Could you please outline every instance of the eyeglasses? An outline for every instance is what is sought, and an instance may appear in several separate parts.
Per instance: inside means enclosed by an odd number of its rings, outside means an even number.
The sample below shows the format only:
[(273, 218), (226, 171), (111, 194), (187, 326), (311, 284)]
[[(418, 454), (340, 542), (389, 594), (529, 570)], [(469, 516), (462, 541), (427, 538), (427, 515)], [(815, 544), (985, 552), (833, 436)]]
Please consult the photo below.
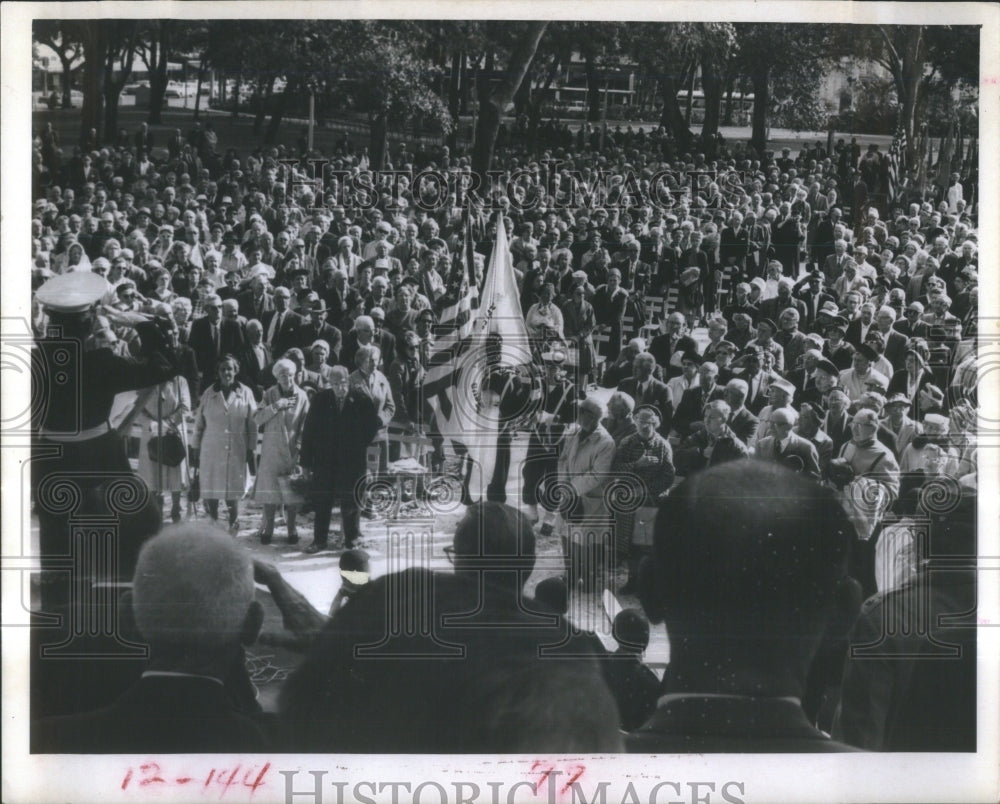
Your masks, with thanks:
[(454, 566), (456, 552), (454, 546), (450, 545), (444, 547), (444, 551), (450, 563)]

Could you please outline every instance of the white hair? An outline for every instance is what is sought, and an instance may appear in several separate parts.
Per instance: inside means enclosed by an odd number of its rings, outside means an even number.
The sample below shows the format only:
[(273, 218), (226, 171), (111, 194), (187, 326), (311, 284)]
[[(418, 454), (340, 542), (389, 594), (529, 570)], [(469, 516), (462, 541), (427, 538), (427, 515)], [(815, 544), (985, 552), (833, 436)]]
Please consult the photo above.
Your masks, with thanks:
[(285, 358), (281, 358), (272, 365), (271, 370), (272, 375), (276, 378), (281, 370), (290, 372), (293, 376), (296, 372), (297, 368), (295, 364), (292, 360)]
[(360, 367), (363, 361), (371, 357), (377, 364), (382, 352), (379, 347), (372, 344), (359, 346), (355, 355), (355, 364)]
[(217, 653), (238, 643), (250, 607), (254, 599), (253, 569), (247, 553), (228, 536), (206, 523), (191, 523), (168, 528), (159, 536), (146, 543), (140, 552), (133, 581), (133, 607), (136, 625), (144, 638), (153, 646), (185, 646)]

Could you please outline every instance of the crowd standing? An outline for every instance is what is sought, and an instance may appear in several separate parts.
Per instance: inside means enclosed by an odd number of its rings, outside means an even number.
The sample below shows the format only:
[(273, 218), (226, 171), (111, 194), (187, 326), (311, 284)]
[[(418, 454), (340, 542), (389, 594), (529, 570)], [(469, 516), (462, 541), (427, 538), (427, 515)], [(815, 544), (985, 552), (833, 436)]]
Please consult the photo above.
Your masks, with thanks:
[[(661, 692), (750, 694), (727, 686), (727, 661), (778, 673), (759, 683), (777, 698), (811, 693), (808, 721), (787, 712), (741, 709), (741, 723), (771, 717), (787, 725), (787, 738), (760, 750), (814, 750), (831, 727), (862, 748), (894, 748), (887, 723), (907, 706), (881, 707), (882, 722), (865, 727), (874, 707), (844, 707), (850, 722), (834, 723), (847, 634), (889, 596), (921, 582), (927, 547), (912, 532), (942, 488), (965, 506), (976, 494), (978, 256), (974, 188), (953, 182), (939, 198), (904, 181), (894, 199), (879, 194), (886, 166), (874, 145), (863, 158), (855, 143), (758, 154), (745, 145), (718, 143), (714, 157), (678, 152), (661, 130), (554, 138), (544, 152), (526, 150), (516, 139), (501, 142), (496, 161), (512, 180), (487, 206), (433, 180), (371, 181), (365, 154), (342, 140), (320, 180), (283, 147), (220, 153), (210, 122), (158, 149), (149, 130), (65, 155), (49, 127), (36, 139), (32, 264), (33, 288), (60, 274), (89, 271), (107, 282), (85, 349), (139, 361), (145, 347), (135, 314), (151, 314), (167, 324), (175, 367), (141, 412), (145, 432), (179, 431), (188, 410), (196, 420), (188, 460), (168, 472), (142, 458), (139, 472), (158, 494), (171, 493), (173, 520), (194, 479), (212, 520), (224, 499), (233, 531), (247, 490), (265, 507), (260, 541), (271, 542), (279, 505), (284, 511), (290, 544), (299, 542), (295, 515), (305, 504), (316, 512), (310, 553), (328, 549), (331, 511), (339, 503), (345, 548), (355, 548), (370, 473), (414, 452), (405, 437), (429, 435), (429, 467), (440, 472), (446, 446), (437, 438), (421, 385), (448, 312), (482, 279), (498, 224), (507, 228), (523, 313), (539, 370), (532, 380), (497, 367), (499, 409), (527, 396), (540, 399), (530, 419), (521, 513), (503, 505), (512, 433), (505, 431), (487, 503), (507, 512), (507, 530), (562, 538), (568, 587), (602, 588), (615, 562), (629, 566), (625, 594), (638, 592), (648, 616), (667, 620), (673, 655)], [(788, 523), (823, 513), (830, 540), (804, 574), (823, 589), (824, 605), (784, 624), (804, 634), (800, 666), (808, 666), (821, 641), (835, 658), (807, 681), (727, 644), (720, 621), (698, 615), (696, 586), (680, 583), (672, 534), (731, 533), (718, 552), (747, 550), (760, 574), (772, 571), (756, 531), (773, 527), (793, 554), (798, 536)], [(296, 695), (313, 695), (350, 634), (385, 614), (350, 603), (359, 622), (323, 621), (312, 655), (289, 698), (293, 723), (309, 719)], [(463, 171), (470, 160), (441, 145), (416, 149), (397, 143), (388, 156), (395, 171)], [(739, 520), (722, 525), (702, 508), (715, 505), (710, 478), (767, 494), (787, 488), (788, 510), (725, 497), (720, 506)], [(659, 708), (637, 750), (679, 745), (655, 735), (694, 718), (691, 712)], [(761, 624), (781, 606), (777, 591), (744, 616), (775, 656), (782, 637)], [(740, 590), (748, 583), (705, 560), (689, 576)], [(703, 735), (681, 741), (693, 750), (724, 750), (733, 743)], [(639, 509), (659, 507), (654, 533), (637, 525)], [(531, 727), (521, 707), (499, 734)], [(313, 735), (325, 746), (343, 746), (324, 722)], [(49, 315), (39, 300), (33, 321), (43, 341)], [(875, 683), (848, 662), (844, 684)], [(254, 616), (234, 590), (227, 604), (239, 617)], [(472, 266), (463, 255), (467, 218), (475, 240)], [(526, 687), (543, 698), (553, 679), (538, 677)], [(618, 477), (630, 486), (628, 506), (614, 493)], [(592, 750), (614, 750), (613, 738), (595, 738)], [(441, 593), (451, 606), (466, 593), (459, 587)], [(869, 597), (860, 620), (847, 603)], [(151, 643), (160, 626), (136, 624)], [(692, 675), (698, 663), (716, 668), (700, 680)], [(699, 645), (691, 629), (719, 636)], [(373, 726), (386, 739), (391, 714)], [(864, 698), (857, 688), (846, 688), (845, 702)], [(942, 591), (945, 606), (963, 597)], [(963, 530), (945, 515), (947, 533)]]

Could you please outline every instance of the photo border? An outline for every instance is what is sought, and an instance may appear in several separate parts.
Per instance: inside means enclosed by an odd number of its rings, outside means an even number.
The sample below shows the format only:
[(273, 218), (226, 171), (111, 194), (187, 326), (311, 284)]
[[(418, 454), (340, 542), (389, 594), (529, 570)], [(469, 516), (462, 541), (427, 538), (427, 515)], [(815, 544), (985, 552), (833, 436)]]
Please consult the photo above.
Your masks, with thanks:
[[(996, 801), (1000, 796), (1000, 696), (1000, 629), (1000, 547), (998, 539), (1000, 496), (987, 491), (1000, 488), (998, 450), (980, 450), (979, 461), (979, 531), (980, 556), (979, 597), (978, 753), (974, 754), (634, 755), (572, 757), (504, 756), (273, 755), (244, 757), (170, 755), (165, 757), (32, 755), (28, 753), (28, 630), (21, 604), (34, 558), (25, 553), (22, 518), (29, 501), (23, 478), (29, 453), (28, 440), (2, 432), (2, 487), (3, 715), (3, 801), (206, 801), (310, 802), (309, 795), (286, 798), (283, 771), (292, 772), (293, 792), (311, 790), (310, 771), (323, 771), (323, 801), (338, 801), (336, 781), (347, 783), (340, 793), (350, 793), (356, 782), (437, 782), (454, 795), (456, 782), (481, 785), (483, 802), (491, 800), (487, 782), (503, 782), (499, 801), (547, 801), (545, 785), (535, 797), (529, 788), (511, 785), (538, 780), (546, 766), (568, 777), (578, 765), (586, 768), (580, 782), (589, 797), (598, 781), (608, 781), (607, 802), (621, 802), (630, 780), (644, 803), (649, 790), (660, 784), (656, 801), (724, 801), (722, 789), (728, 781), (745, 785), (727, 791), (746, 802), (905, 801)], [(421, 3), (349, 2), (5, 3), (0, 10), (3, 34), (0, 186), (2, 270), (0, 334), (6, 345), (31, 336), (28, 274), (16, 267), (30, 264), (30, 204), (24, 203), (31, 184), (29, 150), (31, 138), (31, 22), (41, 18), (280, 18), (549, 19), (600, 20), (612, 12), (616, 20), (836, 22), (862, 24), (980, 24), (980, 253), (991, 255), (992, 269), (981, 270), (981, 333), (1000, 336), (1000, 213), (1000, 137), (1000, 7), (990, 3), (711, 2), (693, 3), (522, 2), (490, 3), (437, 0)], [(125, 772), (148, 760), (199, 779), (211, 770), (232, 772), (232, 786), (162, 790), (122, 785)], [(4, 360), (1, 423), (13, 421), (27, 408), (30, 373)], [(999, 421), (997, 372), (981, 382), (979, 404), (989, 421)], [(254, 791), (242, 781), (270, 762), (267, 784)], [(390, 800), (395, 788), (363, 789), (363, 793), (379, 801)], [(428, 789), (421, 800), (438, 801), (436, 791)], [(401, 787), (395, 791), (401, 801), (409, 800)], [(554, 800), (571, 801), (570, 793)]]

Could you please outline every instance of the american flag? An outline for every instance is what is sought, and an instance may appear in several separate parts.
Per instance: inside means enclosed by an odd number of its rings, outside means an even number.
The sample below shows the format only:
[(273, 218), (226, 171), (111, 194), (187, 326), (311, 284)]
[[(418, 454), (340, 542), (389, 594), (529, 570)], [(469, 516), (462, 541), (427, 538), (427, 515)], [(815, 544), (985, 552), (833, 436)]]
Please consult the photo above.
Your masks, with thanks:
[(484, 453), (495, 448), (498, 421), (481, 413), (478, 401), (486, 337), (494, 332), (504, 337), (502, 364), (508, 366), (516, 366), (526, 361), (517, 347), (528, 342), (503, 221), (498, 220), (497, 234), (482, 290), (477, 289), (475, 281), (471, 231), (467, 222), (463, 256), (464, 268), (472, 279), (467, 292), (451, 301), (441, 312), (436, 341), (430, 355), (423, 384), (424, 398), (433, 415), (431, 431), (439, 436), (458, 454), (472, 454), (485, 467), (490, 463)]
[(895, 200), (898, 189), (901, 183), (900, 178), (902, 171), (902, 166), (905, 162), (905, 150), (907, 146), (907, 139), (905, 130), (901, 123), (891, 145), (889, 155), (888, 180), (887, 195), (890, 206)]

